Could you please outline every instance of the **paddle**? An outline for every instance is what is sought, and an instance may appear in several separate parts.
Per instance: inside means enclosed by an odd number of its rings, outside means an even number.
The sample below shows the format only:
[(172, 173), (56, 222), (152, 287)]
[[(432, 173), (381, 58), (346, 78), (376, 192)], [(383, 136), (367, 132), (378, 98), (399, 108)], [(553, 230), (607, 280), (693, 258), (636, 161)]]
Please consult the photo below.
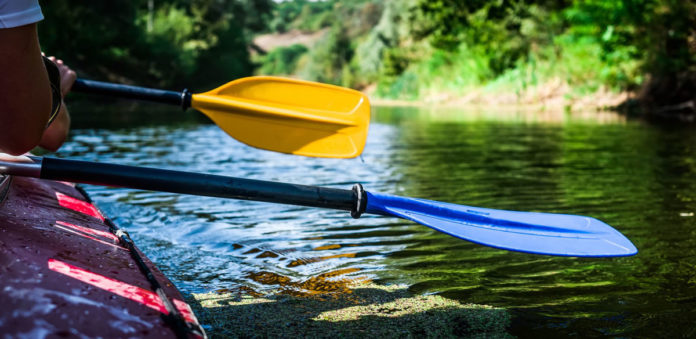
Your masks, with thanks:
[(196, 173), (52, 158), (28, 157), (0, 157), (0, 173), (57, 180), (187, 194), (300, 205), (351, 211), (352, 217), (357, 218), (363, 213), (393, 216), (414, 221), (455, 237), (484, 245), (508, 250), (548, 255), (590, 257), (628, 256), (636, 254), (637, 250), (631, 242), (620, 233), (608, 225), (596, 219), (582, 216), (542, 213), (506, 211), (474, 207), (367, 192), (358, 183), (350, 190), (272, 182)]
[(180, 92), (146, 88), (81, 79), (77, 79), (71, 90), (80, 92), (91, 93), (171, 104), (187, 109), (191, 107), (206, 115), (230, 136), (253, 147), (285, 153), (316, 157), (350, 158), (358, 156), (364, 148), (370, 117), (370, 105), (367, 97), (360, 92), (336, 86), (285, 78), (263, 76), (237, 79), (210, 91), (199, 94), (192, 94), (187, 90)]

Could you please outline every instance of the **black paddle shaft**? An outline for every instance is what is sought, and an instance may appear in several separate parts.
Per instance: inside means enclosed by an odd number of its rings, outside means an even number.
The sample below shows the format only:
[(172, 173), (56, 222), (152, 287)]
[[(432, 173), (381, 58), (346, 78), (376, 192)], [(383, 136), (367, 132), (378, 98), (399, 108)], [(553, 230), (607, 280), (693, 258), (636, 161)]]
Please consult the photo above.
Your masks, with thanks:
[(133, 99), (163, 103), (179, 106), (185, 110), (191, 106), (191, 93), (186, 89), (181, 92), (147, 88), (141, 87), (110, 83), (84, 79), (77, 79), (70, 90), (86, 93), (97, 94), (122, 98)]
[(43, 158), (40, 177), (44, 179), (86, 183), (92, 184), (185, 194), (289, 204), (351, 211), (354, 217), (358, 217), (364, 210), (364, 192), (358, 184), (351, 190), (273, 182), (197, 173), (141, 167), (51, 158)]

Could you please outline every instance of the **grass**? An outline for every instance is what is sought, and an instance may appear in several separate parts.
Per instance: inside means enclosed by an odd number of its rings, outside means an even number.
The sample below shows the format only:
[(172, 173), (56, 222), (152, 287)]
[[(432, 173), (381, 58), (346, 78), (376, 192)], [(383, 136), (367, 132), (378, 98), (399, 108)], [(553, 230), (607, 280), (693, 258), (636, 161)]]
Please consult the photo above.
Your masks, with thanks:
[(574, 108), (594, 107), (599, 108), (613, 107), (626, 100), (628, 88), (641, 82), (638, 62), (625, 58), (619, 60), (603, 60), (601, 46), (593, 41), (574, 40), (567, 37), (560, 37), (553, 46), (539, 47), (524, 59), (519, 60), (514, 67), (496, 75), (489, 67), (489, 56), (463, 45), (455, 51), (447, 52), (430, 48), (425, 44), (420, 50), (423, 55), (411, 63), (403, 73), (393, 79), (381, 78), (375, 94), (378, 99), (395, 99), (421, 101), (456, 106), (471, 104), (480, 104), (492, 106), (505, 105), (533, 105), (540, 104), (551, 107)]
[(270, 337), (353, 338), (357, 337), (416, 338), (505, 338), (510, 337), (506, 330), (510, 322), (510, 316), (506, 310), (482, 305), (466, 304), (434, 295), (411, 295), (404, 286), (384, 286), (367, 283), (338, 291), (315, 294), (278, 294), (265, 297), (242, 289), (236, 291), (225, 290), (221, 293), (191, 294), (189, 300), (200, 321), (206, 328), (212, 338), (265, 338)]

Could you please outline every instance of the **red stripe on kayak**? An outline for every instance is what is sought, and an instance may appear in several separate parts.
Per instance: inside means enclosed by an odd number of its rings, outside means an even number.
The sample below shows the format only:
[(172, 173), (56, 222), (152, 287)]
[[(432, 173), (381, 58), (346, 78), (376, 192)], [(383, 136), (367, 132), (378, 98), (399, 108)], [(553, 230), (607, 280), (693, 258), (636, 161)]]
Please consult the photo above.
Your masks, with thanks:
[(104, 218), (98, 210), (93, 204), (68, 196), (59, 192), (56, 192), (56, 196), (60, 205), (61, 206), (84, 214), (89, 215), (104, 221)]
[(59, 221), (54, 226), (65, 231), (84, 237), (88, 239), (96, 241), (103, 244), (123, 250), (129, 251), (125, 248), (112, 243), (107, 242), (96, 238), (86, 234), (67, 228), (71, 226), (67, 226), (69, 225), (62, 226)]
[(77, 225), (61, 221), (56, 221), (56, 223), (66, 227), (72, 228), (79, 231), (90, 234), (103, 237), (114, 241), (119, 241), (119, 238), (113, 234), (109, 232), (98, 230)]
[[(165, 314), (169, 314), (159, 296), (151, 291), (110, 278), (100, 275), (55, 259), (48, 259), (48, 268), (54, 271), (68, 276), (83, 282), (139, 303)], [(177, 299), (173, 299), (174, 304), (186, 321), (196, 323), (197, 321), (190, 308), (185, 302)]]

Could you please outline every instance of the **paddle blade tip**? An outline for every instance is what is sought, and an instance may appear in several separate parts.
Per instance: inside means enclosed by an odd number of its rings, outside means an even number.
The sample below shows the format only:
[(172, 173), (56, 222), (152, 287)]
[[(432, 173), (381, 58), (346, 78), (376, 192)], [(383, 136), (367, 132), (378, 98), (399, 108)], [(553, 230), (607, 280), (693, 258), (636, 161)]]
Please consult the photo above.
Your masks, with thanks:
[(598, 234), (598, 239), (602, 240), (602, 244), (597, 244), (594, 249), (592, 248), (588, 249), (595, 255), (588, 255), (595, 257), (609, 257), (632, 256), (638, 254), (638, 249), (629, 239), (616, 229), (599, 219), (587, 217), (590, 219), (590, 229), (592, 229), (595, 234)]

